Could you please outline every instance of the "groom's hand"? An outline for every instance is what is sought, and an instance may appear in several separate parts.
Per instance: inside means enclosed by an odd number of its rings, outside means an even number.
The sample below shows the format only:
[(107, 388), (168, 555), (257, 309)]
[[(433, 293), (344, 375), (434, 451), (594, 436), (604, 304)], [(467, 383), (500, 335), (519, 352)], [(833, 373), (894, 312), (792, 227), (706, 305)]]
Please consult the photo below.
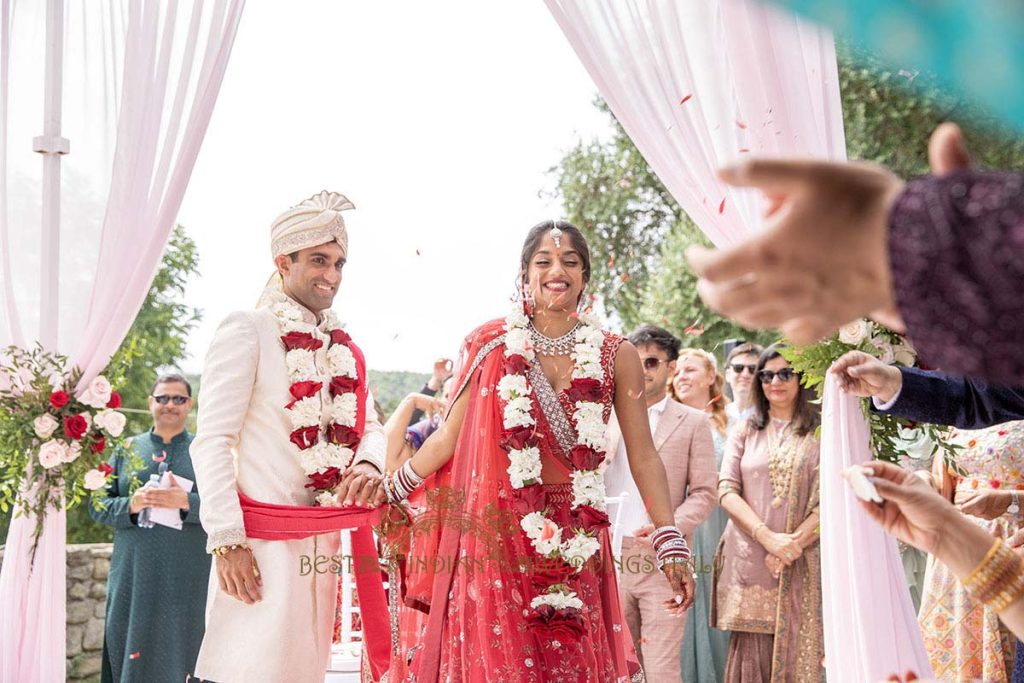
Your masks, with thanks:
[(378, 470), (371, 464), (364, 462), (360, 462), (350, 467), (345, 473), (337, 489), (336, 499), (344, 506), (356, 505), (362, 507), (376, 507), (377, 491), (381, 476)]
[(257, 564), (254, 556), (249, 548), (237, 547), (216, 558), (216, 569), (221, 590), (228, 595), (248, 604), (253, 604), (261, 600), (261, 590), (262, 582)]

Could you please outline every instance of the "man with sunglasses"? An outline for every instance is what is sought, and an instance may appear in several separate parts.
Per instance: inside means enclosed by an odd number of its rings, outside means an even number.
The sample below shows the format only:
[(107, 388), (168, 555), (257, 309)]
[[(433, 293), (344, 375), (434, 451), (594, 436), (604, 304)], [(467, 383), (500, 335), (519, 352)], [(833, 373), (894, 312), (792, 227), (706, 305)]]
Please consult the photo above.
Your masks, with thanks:
[(731, 391), (733, 401), (726, 406), (726, 411), (729, 421), (730, 429), (741, 423), (744, 418), (749, 417), (752, 411), (752, 385), (759, 355), (763, 350), (761, 346), (748, 342), (744, 342), (733, 348), (729, 353), (726, 360), (726, 372), (725, 377)]
[[(211, 560), (205, 550), (207, 537), (199, 521), (200, 498), (197, 488), (187, 491), (176, 480), (174, 474), (194, 482), (195, 476), (189, 450), (193, 437), (185, 426), (193, 404), (190, 383), (180, 374), (163, 374), (157, 379), (147, 400), (154, 427), (129, 439), (130, 448), (142, 463), (142, 470), (133, 470), (133, 462), (120, 452), (109, 460), (115, 476), (99, 509), (88, 506), (91, 517), (114, 528), (114, 538), (108, 582), (102, 670), (104, 681), (147, 681), (172, 683), (182, 681), (193, 667), (204, 633), (206, 599)], [(182, 523), (180, 530), (159, 524), (146, 528), (138, 526), (139, 514), (144, 508), (164, 508), (178, 511)], [(131, 493), (132, 473), (144, 482), (164, 469), (170, 472), (168, 488), (141, 488)]]
[[(645, 401), (654, 444), (665, 468), (676, 525), (692, 545), (693, 532), (708, 517), (716, 502), (717, 473), (710, 422), (706, 414), (671, 399), (667, 393), (669, 379), (674, 373), (681, 345), (681, 341), (665, 329), (644, 324), (629, 336), (629, 341), (637, 348), (643, 365)], [(668, 612), (663, 605), (673, 599), (669, 587), (656, 570), (650, 537), (655, 530), (631, 474), (618, 420), (609, 420), (608, 464), (605, 478), (606, 494), (612, 497), (627, 492), (619, 518), (623, 531), (619, 593), (627, 625), (648, 681), (652, 683), (677, 682), (681, 679), (681, 651), (685, 621)]]

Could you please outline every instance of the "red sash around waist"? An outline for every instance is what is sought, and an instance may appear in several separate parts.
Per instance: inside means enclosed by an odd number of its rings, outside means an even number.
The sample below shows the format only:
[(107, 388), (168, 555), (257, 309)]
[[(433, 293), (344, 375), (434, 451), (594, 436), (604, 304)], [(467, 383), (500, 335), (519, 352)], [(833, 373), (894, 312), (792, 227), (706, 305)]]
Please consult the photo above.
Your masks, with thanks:
[[(340, 508), (275, 505), (254, 500), (238, 492), (247, 537), (266, 540), (290, 540), (351, 529), (353, 558), (378, 557), (371, 526), (379, 521), (379, 511), (354, 507)], [(371, 672), (377, 680), (387, 671), (389, 660), (390, 626), (381, 573), (376, 562), (357, 561), (352, 563), (363, 626), (363, 638), (369, 658)]]

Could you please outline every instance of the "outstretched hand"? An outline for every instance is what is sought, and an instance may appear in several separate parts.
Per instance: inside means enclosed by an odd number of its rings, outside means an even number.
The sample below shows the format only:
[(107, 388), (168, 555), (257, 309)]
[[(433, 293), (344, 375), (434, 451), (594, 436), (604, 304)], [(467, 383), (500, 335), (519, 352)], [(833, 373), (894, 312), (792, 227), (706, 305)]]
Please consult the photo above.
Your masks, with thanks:
[(695, 583), (690, 562), (684, 563), (668, 563), (663, 570), (675, 597), (666, 600), (663, 604), (667, 611), (676, 616), (682, 616), (693, 605), (695, 598)]
[(938, 555), (944, 531), (951, 516), (959, 516), (959, 512), (951, 504), (919, 477), (910, 472), (890, 463), (875, 461), (863, 466), (871, 471), (871, 480), (883, 500), (881, 504), (860, 500), (861, 504), (872, 518), (881, 525), (886, 532), (907, 543), (932, 555)]
[(351, 466), (345, 472), (340, 483), (336, 489), (336, 499), (341, 506), (354, 506), (374, 508), (380, 503), (378, 494), (382, 477), (374, 466), (364, 461)]

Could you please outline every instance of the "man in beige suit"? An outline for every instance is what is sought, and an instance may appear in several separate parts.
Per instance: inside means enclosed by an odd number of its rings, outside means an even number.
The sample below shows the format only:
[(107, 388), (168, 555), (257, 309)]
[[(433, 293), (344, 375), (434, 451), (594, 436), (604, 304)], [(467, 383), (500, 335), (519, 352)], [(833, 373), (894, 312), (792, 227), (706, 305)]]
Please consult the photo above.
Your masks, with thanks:
[[(628, 337), (639, 352), (644, 367), (646, 404), (654, 443), (666, 469), (676, 525), (692, 544), (692, 532), (706, 519), (716, 502), (717, 474), (710, 426), (706, 414), (671, 400), (667, 394), (667, 383), (673, 372), (682, 342), (666, 330), (645, 324)], [(680, 653), (685, 621), (668, 613), (663, 604), (672, 598), (671, 590), (657, 570), (650, 535), (654, 530), (632, 478), (617, 422), (611, 421), (608, 467), (605, 474), (606, 490), (609, 496), (628, 493), (619, 517), (623, 534), (619, 589), (626, 620), (649, 683), (678, 683), (681, 677)]]

